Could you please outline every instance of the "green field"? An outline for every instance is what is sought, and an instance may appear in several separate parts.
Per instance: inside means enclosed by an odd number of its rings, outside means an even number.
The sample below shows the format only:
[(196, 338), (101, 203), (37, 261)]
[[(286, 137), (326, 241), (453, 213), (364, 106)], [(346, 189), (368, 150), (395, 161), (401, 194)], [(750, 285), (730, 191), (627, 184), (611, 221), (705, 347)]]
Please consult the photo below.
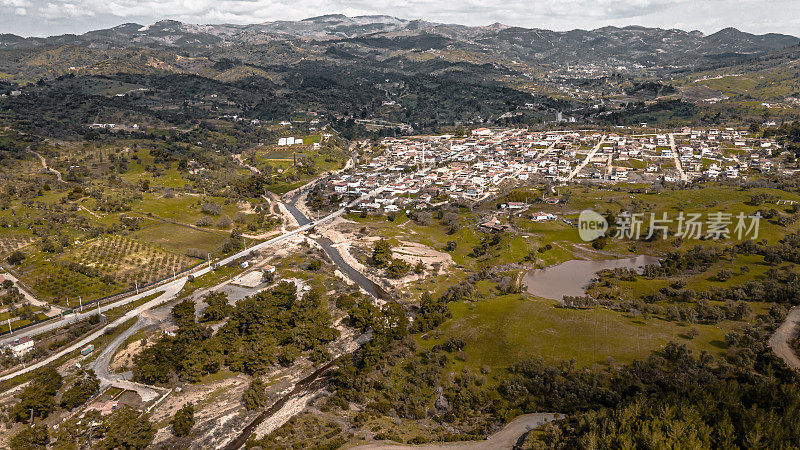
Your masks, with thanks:
[(185, 254), (186, 250), (191, 248), (195, 248), (207, 253), (211, 253), (215, 251), (224, 243), (226, 236), (221, 232), (211, 230), (207, 231), (169, 223), (161, 223), (161, 224), (150, 226), (132, 233), (132, 238), (155, 245), (166, 250), (179, 254)]
[[(579, 310), (558, 307), (555, 301), (514, 294), (493, 296), (478, 301), (450, 304), (453, 318), (440, 327), (441, 336), (419, 342), (426, 347), (442, 343), (452, 337), (463, 339), (467, 344), (465, 348), (468, 358), (464, 364), (476, 369), (486, 365), (496, 368), (507, 367), (526, 357), (539, 357), (551, 361), (574, 360), (583, 367), (607, 363), (609, 356), (615, 362), (624, 363), (643, 356), (671, 341), (683, 342), (698, 353), (703, 350), (719, 355), (725, 350), (724, 335), (737, 323), (725, 322), (718, 325), (700, 325), (684, 326), (654, 318), (646, 319), (602, 308)], [(696, 329), (700, 335), (690, 340), (686, 334), (690, 328)]]

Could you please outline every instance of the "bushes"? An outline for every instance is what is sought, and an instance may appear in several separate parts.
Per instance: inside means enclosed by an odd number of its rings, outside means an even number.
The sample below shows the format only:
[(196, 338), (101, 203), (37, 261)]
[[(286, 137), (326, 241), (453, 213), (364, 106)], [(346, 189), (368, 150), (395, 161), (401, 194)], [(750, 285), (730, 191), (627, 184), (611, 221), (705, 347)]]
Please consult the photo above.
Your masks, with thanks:
[(21, 251), (17, 250), (13, 252), (6, 258), (6, 259), (9, 264), (13, 265), (17, 265), (21, 263), (21, 262), (25, 260), (25, 255)]
[(11, 410), (11, 416), (17, 421), (21, 422), (30, 420), (32, 418), (46, 418), (50, 413), (55, 405), (55, 401), (54, 396), (60, 388), (63, 382), (61, 375), (53, 368), (48, 365), (37, 371), (31, 382), (22, 392), (19, 396), (20, 400)]
[(243, 402), (247, 410), (254, 410), (262, 408), (268, 404), (269, 398), (266, 392), (267, 385), (259, 379), (253, 379), (243, 395)]
[(310, 271), (316, 271), (320, 269), (322, 265), (322, 261), (317, 258), (313, 258), (312, 260), (307, 263), (306, 269)]
[(49, 442), (48, 427), (44, 424), (40, 424), (32, 427), (27, 427), (23, 429), (18, 433), (10, 438), (8, 443), (11, 450), (27, 450), (46, 449)]
[(194, 414), (194, 405), (190, 402), (176, 412), (170, 422), (172, 426), (173, 432), (177, 437), (188, 436), (195, 423)]
[(482, 238), (479, 244), (474, 247), (469, 255), (469, 256), (474, 258), (478, 258), (486, 254), (492, 248), (496, 247), (502, 242), (502, 238), (501, 234), (496, 233), (492, 233)]
[(93, 370), (84, 370), (79, 375), (79, 379), (67, 390), (63, 394), (61, 400), (61, 407), (68, 409), (72, 409), (83, 404), (99, 391), (100, 383)]
[(410, 268), (409, 264), (404, 261), (400, 259), (393, 259), (387, 270), (387, 275), (391, 278), (399, 278), (407, 274)]
[(116, 449), (120, 448), (129, 449), (142, 449), (147, 448), (152, 441), (156, 431), (151, 423), (147, 414), (142, 414), (126, 405), (111, 414), (107, 421), (107, 431), (104, 438), (100, 443), (98, 447), (102, 449)]
[(201, 205), (201, 211), (205, 214), (216, 216), (220, 215), (222, 211), (221, 206), (214, 202), (206, 202)]

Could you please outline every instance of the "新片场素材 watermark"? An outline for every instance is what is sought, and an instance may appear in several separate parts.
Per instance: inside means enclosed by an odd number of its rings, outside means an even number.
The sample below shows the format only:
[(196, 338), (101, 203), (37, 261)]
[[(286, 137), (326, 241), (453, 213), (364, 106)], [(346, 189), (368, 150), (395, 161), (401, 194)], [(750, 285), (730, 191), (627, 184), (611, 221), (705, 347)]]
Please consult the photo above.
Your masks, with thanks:
[[(679, 212), (670, 216), (667, 212), (659, 213), (635, 213), (624, 211), (615, 217), (615, 227), (610, 237), (621, 239), (639, 239), (645, 230), (645, 239), (659, 238), (664, 239), (671, 237), (686, 239), (707, 239), (718, 240), (735, 238), (739, 240), (758, 238), (760, 217), (759, 213), (748, 215), (743, 212), (736, 214), (724, 212), (690, 213)], [(593, 210), (584, 210), (579, 214), (578, 227), (579, 235), (582, 240), (589, 242), (604, 236), (609, 229), (608, 219)]]

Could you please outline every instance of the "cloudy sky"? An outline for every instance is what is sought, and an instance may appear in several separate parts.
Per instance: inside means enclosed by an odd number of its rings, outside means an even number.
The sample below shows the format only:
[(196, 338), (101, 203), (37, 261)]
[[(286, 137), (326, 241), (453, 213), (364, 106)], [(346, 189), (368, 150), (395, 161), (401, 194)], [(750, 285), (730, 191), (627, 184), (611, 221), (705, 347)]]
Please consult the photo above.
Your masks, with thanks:
[(79, 33), (129, 22), (149, 24), (165, 18), (194, 23), (255, 23), (276, 20), (297, 20), (324, 14), (339, 13), (350, 15), (383, 14), (409, 19), (423, 18), (430, 21), (474, 25), (486, 25), (497, 22), (521, 27), (566, 30), (578, 28), (591, 29), (609, 25), (638, 25), (695, 30), (711, 33), (730, 26), (754, 33), (776, 32), (800, 36), (800, 0), (405, 0), (95, 0), (0, 0), (0, 33), (12, 33), (24, 36), (43, 36), (67, 33)]

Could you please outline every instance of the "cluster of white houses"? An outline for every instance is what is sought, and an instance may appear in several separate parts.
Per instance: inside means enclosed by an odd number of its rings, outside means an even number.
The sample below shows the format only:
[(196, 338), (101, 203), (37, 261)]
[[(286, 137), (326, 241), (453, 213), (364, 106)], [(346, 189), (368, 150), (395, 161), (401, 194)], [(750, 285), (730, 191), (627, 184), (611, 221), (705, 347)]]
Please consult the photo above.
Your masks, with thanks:
[(474, 129), (467, 138), (449, 135), (406, 138), (387, 138), (382, 141), (383, 152), (355, 169), (329, 179), (327, 188), (341, 196), (343, 204), (381, 186), (385, 187), (380, 195), (358, 205), (359, 210), (392, 212), (413, 205), (450, 200), (480, 200), (495, 194), (503, 183), (530, 180), (560, 182), (585, 180), (594, 182), (659, 181), (679, 181), (678, 160), (686, 177), (737, 178), (751, 170), (766, 172), (776, 168), (773, 160), (781, 148), (774, 140), (752, 137), (746, 131), (727, 128), (695, 130), (686, 127), (668, 132), (644, 134), (605, 133), (595, 130), (534, 132), (523, 129)]

